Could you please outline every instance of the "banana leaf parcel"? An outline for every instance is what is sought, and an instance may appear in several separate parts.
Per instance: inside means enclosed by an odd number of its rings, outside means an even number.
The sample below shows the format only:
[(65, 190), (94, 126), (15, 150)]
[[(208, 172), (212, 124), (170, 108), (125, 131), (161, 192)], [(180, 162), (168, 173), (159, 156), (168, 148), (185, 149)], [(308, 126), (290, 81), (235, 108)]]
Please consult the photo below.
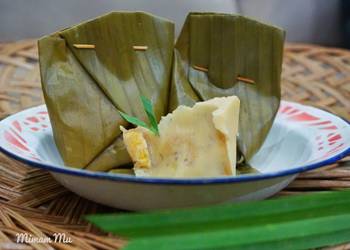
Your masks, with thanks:
[(139, 96), (144, 96), (151, 100), (157, 120), (180, 105), (192, 105), (197, 101), (205, 100), (218, 96), (237, 95), (241, 101), (240, 123), (238, 145), (240, 151), (248, 161), (261, 146), (271, 126), (280, 103), (280, 80), (284, 35), (282, 30), (241, 16), (225, 14), (205, 13), (190, 13), (174, 46), (174, 24), (167, 20), (142, 12), (113, 12), (103, 16), (63, 30), (42, 38), (38, 41), (42, 85), (57, 147), (66, 165), (73, 167), (101, 171), (105, 171), (132, 162), (121, 139), (120, 125), (126, 127), (130, 125), (120, 115), (118, 111), (134, 116), (143, 121), (148, 121)]
[(191, 13), (187, 18), (180, 35), (175, 45), (170, 109), (174, 109), (178, 104), (191, 105), (197, 101), (210, 99), (214, 97), (236, 95), (241, 101), (238, 140), (239, 150), (248, 161), (257, 151), (263, 143), (272, 124), (280, 102), (280, 80), (284, 39), (285, 35), (283, 30), (237, 15), (209, 13)]

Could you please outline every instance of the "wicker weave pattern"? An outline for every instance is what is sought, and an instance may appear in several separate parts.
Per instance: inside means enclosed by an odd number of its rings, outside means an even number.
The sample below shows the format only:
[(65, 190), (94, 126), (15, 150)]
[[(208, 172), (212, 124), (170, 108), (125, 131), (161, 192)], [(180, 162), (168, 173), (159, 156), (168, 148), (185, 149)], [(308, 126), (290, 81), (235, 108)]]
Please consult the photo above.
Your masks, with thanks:
[(38, 58), (36, 44), (33, 40), (28, 40), (15, 43), (0, 44), (0, 117), (3, 117), (15, 112), (19, 111), (26, 107), (34, 106), (43, 102), (42, 94), (40, 88), (40, 84), (39, 70), (37, 62)]
[(319, 107), (328, 110), (345, 118), (350, 120), (350, 52), (345, 50), (298, 44), (289, 44), (286, 49), (284, 58), (282, 94), (284, 99), (303, 103)]
[[(82, 215), (102, 211), (114, 211), (110, 209), (86, 200), (70, 192), (61, 186), (45, 171), (29, 167), (14, 161), (0, 154), (0, 249), (101, 249), (119, 249), (125, 242), (120, 239), (102, 234), (82, 219)], [(289, 44), (285, 51), (282, 91), (284, 99), (295, 101), (323, 108), (349, 119), (350, 119), (350, 51), (306, 45)], [(0, 44), (0, 119), (25, 108), (43, 103), (37, 60), (36, 41), (28, 40), (14, 43)], [(332, 190), (350, 187), (350, 163), (349, 158), (319, 170), (303, 174), (286, 189), (278, 194), (279, 196), (292, 195), (321, 190)], [(35, 236), (52, 235), (53, 232), (64, 232), (74, 239), (74, 243), (70, 245), (46, 244), (16, 244), (14, 235), (21, 232), (28, 232)], [(350, 249), (350, 245), (344, 245), (334, 249)]]

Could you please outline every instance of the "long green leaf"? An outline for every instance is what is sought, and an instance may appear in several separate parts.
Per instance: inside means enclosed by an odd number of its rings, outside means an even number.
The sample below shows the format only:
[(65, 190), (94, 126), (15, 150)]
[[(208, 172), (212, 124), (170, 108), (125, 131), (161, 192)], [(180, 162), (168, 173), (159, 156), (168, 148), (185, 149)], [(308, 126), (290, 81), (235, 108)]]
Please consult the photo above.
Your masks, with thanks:
[[(167, 234), (180, 232), (184, 230), (202, 230), (202, 225), (210, 225), (213, 227), (221, 227), (231, 223), (231, 226), (246, 224), (250, 222), (256, 223), (261, 221), (265, 223), (265, 217), (269, 220), (272, 218), (282, 218), (283, 214), (287, 214), (287, 219), (293, 219), (293, 215), (298, 216), (302, 213), (314, 216), (314, 211), (324, 207), (326, 211), (331, 207), (331, 209), (343, 209), (350, 201), (350, 195), (345, 196), (341, 193), (333, 193), (324, 200), (324, 196), (313, 196), (312, 198), (301, 196), (290, 197), (287, 202), (282, 202), (278, 199), (260, 202), (258, 206), (249, 203), (238, 205), (229, 204), (204, 208), (198, 208), (179, 210), (167, 210), (154, 213), (145, 213), (133, 214), (130, 220), (130, 214), (120, 215), (102, 215), (89, 217), (90, 220), (99, 224), (101, 228), (107, 231), (116, 232), (127, 236), (138, 237), (140, 231), (142, 234), (146, 233), (149, 235), (162, 233)], [(162, 228), (161, 232), (156, 232), (158, 228)], [(119, 223), (110, 223), (115, 220)], [(238, 217), (240, 224), (236, 223)], [(258, 222), (255, 218), (259, 218)], [(152, 224), (148, 223), (152, 220)]]
[(186, 234), (147, 238), (137, 238), (135, 241), (131, 240), (124, 250), (144, 249), (171, 250), (189, 249), (193, 250), (200, 249), (246, 249), (246, 247), (253, 249), (260, 249), (260, 244), (265, 249), (276, 249), (275, 246), (284, 246), (280, 249), (306, 249), (325, 246), (332, 244), (338, 244), (350, 241), (349, 237), (350, 233), (350, 224), (349, 226), (350, 214), (331, 217), (324, 217), (320, 219), (314, 219), (263, 226), (247, 228), (243, 230), (234, 230), (226, 229), (221, 231), (201, 232)]
[(272, 246), (286, 246), (286, 249), (300, 249), (340, 243), (350, 239), (345, 237), (346, 233), (350, 233), (350, 191), (323, 193), (241, 204), (234, 205), (232, 204), (201, 208), (162, 211), (149, 213), (118, 215), (99, 215), (89, 216), (88, 220), (99, 226), (103, 230), (116, 233), (125, 237), (129, 237), (131, 241), (126, 249), (136, 249), (140, 246), (145, 246), (141, 249), (177, 249), (233, 249), (245, 246), (249, 249), (261, 244), (267, 249)]

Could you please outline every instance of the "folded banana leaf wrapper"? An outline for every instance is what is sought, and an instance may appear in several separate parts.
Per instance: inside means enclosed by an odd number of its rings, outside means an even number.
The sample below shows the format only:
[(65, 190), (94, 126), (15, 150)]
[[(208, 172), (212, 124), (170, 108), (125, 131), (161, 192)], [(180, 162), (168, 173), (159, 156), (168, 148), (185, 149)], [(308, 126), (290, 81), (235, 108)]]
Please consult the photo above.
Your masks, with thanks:
[(237, 95), (241, 101), (239, 124), (238, 148), (248, 162), (262, 144), (272, 124), (280, 102), (280, 81), (284, 36), (284, 30), (237, 15), (210, 13), (189, 13), (175, 45), (174, 24), (168, 20), (142, 12), (114, 12), (63, 30), (42, 38), (38, 41), (42, 87), (52, 126), (55, 142), (66, 166), (99, 171), (104, 171), (128, 164), (131, 160), (124, 146), (121, 136), (120, 125), (131, 127), (120, 115), (118, 110), (148, 122), (147, 117), (140, 100), (141, 94), (151, 100), (157, 120), (173, 110), (179, 105), (191, 106), (196, 102), (219, 96)]

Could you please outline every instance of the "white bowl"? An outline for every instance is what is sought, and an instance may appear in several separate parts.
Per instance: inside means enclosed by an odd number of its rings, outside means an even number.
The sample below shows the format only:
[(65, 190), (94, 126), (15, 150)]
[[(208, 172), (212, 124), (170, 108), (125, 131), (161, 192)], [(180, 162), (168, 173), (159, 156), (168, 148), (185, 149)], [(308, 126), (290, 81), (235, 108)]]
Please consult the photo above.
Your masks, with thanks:
[(58, 182), (70, 190), (90, 200), (117, 208), (132, 210), (143, 210), (204, 205), (234, 201), (253, 200), (264, 199), (276, 193), (285, 187), (301, 172), (311, 170), (337, 161), (350, 153), (350, 124), (334, 115), (318, 109), (291, 102), (282, 101), (281, 106), (268, 136), (262, 147), (250, 163), (262, 173), (229, 177), (194, 179), (174, 179), (137, 177), (76, 169), (64, 166), (53, 139), (50, 123), (46, 109), (44, 105), (22, 111), (5, 119), (0, 122), (0, 150), (11, 157), (32, 166), (48, 170)]

